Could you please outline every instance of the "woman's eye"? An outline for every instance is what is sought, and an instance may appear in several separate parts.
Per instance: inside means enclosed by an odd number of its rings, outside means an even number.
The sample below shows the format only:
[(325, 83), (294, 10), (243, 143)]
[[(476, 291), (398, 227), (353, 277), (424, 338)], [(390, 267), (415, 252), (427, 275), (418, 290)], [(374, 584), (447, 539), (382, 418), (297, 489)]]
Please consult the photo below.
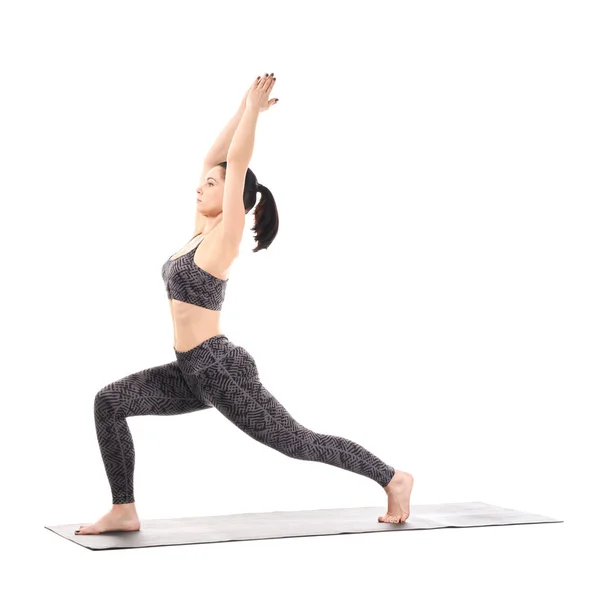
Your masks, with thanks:
[(209, 185), (213, 185), (213, 183), (211, 182), (209, 182)]

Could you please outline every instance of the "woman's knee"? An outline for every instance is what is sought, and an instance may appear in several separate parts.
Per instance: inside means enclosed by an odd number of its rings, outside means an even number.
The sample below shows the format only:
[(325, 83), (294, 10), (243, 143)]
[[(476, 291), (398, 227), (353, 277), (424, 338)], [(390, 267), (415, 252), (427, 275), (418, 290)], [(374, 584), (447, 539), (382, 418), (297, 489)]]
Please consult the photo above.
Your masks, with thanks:
[(311, 430), (299, 424), (291, 430), (293, 433), (291, 439), (280, 445), (277, 449), (284, 454), (289, 457), (300, 460), (317, 460), (316, 453), (315, 437), (317, 434)]
[(96, 394), (94, 400), (94, 410), (95, 418), (102, 420), (114, 418), (116, 410), (121, 407), (123, 399), (121, 394), (113, 383), (110, 383), (99, 390)]

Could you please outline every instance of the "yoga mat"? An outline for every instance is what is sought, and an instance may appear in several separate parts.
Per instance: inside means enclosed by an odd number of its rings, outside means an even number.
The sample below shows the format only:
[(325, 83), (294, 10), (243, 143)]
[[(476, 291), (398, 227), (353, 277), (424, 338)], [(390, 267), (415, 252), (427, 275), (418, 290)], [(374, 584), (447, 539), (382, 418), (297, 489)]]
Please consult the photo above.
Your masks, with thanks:
[(252, 540), (329, 535), (381, 532), (392, 532), (429, 529), (548, 523), (562, 523), (562, 521), (539, 515), (496, 506), (481, 502), (454, 503), (423, 505), (411, 505), (411, 515), (405, 523), (380, 523), (376, 519), (387, 511), (385, 505), (378, 506), (294, 511), (282, 511), (164, 519), (141, 519), (141, 530), (136, 532), (108, 532), (91, 535), (82, 535), (73, 533), (82, 523), (65, 524), (44, 527), (57, 534), (91, 550), (104, 550)]

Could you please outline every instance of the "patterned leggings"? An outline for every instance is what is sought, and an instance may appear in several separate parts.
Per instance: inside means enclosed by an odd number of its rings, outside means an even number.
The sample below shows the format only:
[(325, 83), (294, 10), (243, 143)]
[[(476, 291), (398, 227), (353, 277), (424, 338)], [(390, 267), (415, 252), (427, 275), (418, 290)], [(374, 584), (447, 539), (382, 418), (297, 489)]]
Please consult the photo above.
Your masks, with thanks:
[(312, 431), (298, 423), (271, 393), (261, 384), (255, 360), (243, 347), (232, 343), (223, 333), (212, 337), (188, 351), (175, 351), (178, 360), (166, 364), (137, 372), (107, 385), (95, 395), (94, 412), (97, 437), (111, 490), (113, 505), (135, 502), (133, 484), (135, 455), (133, 442), (126, 417), (142, 415), (177, 415), (214, 407), (250, 437), (292, 458), (326, 463), (367, 477), (385, 487), (396, 471), (363, 447), (345, 438)]

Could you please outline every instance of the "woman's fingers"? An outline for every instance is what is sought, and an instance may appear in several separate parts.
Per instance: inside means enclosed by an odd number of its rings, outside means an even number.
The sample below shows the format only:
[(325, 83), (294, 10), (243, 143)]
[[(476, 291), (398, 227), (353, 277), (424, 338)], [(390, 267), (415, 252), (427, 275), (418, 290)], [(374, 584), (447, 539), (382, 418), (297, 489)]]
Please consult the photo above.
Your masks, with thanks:
[(252, 86), (252, 91), (259, 96), (258, 100), (254, 100), (257, 102), (261, 102), (265, 101), (268, 105), (264, 108), (269, 108), (269, 103), (264, 99), (269, 96), (269, 94), (273, 88), (275, 82), (275, 78), (272, 73), (262, 76), (258, 76)]
[(255, 83), (259, 86), (264, 89), (266, 89), (271, 86), (272, 86), (275, 81), (275, 78), (273, 77), (273, 73), (269, 74), (265, 74), (264, 76), (259, 76), (256, 81)]
[(273, 77), (273, 73), (271, 73), (265, 82), (265, 91), (269, 92), (272, 88), (275, 82), (275, 78)]

